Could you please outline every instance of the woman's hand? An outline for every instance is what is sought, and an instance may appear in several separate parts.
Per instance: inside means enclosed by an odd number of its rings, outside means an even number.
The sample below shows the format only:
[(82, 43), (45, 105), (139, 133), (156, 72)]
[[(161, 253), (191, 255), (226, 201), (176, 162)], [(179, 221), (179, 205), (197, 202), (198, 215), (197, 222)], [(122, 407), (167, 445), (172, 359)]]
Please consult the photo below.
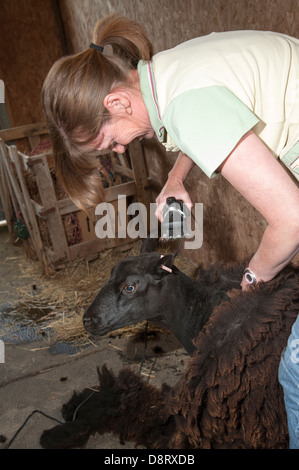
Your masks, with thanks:
[(180, 152), (174, 166), (170, 172), (166, 183), (158, 197), (156, 198), (156, 202), (158, 206), (155, 213), (158, 219), (162, 222), (162, 211), (168, 197), (174, 197), (178, 200), (182, 200), (190, 211), (193, 205), (193, 204), (189, 195), (185, 188), (183, 183), (185, 179), (190, 171), (194, 166), (194, 162), (184, 153)]
[(155, 214), (158, 219), (162, 222), (162, 211), (168, 197), (174, 197), (178, 200), (182, 200), (182, 201), (190, 211), (193, 205), (189, 194), (185, 188), (181, 179), (176, 177), (172, 177), (170, 176), (167, 181), (161, 192), (156, 199), (157, 207)]

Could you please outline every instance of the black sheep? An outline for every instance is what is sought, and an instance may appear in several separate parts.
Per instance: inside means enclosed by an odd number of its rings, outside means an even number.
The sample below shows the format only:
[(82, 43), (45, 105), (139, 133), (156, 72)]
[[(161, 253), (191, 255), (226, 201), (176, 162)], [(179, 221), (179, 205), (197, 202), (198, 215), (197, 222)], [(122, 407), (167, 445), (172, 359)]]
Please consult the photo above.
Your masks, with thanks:
[[(119, 435), (122, 441), (131, 441), (151, 449), (158, 448), (188, 449), (201, 448), (288, 448), (287, 424), (282, 389), (276, 376), (281, 355), (299, 310), (299, 270), (289, 267), (273, 280), (257, 286), (249, 292), (231, 290), (240, 282), (244, 265), (233, 268), (213, 267), (206, 272), (202, 271), (197, 282), (186, 276), (173, 265), (174, 255), (168, 255), (162, 258), (158, 253), (150, 252), (122, 261), (113, 268), (110, 280), (102, 289), (84, 315), (84, 323), (88, 330), (99, 335), (144, 319), (162, 321), (192, 356), (178, 385), (173, 388), (163, 385), (161, 390), (143, 382), (140, 377), (128, 369), (122, 370), (116, 379), (104, 366), (99, 374), (101, 387), (84, 403), (91, 390), (87, 389), (80, 394), (75, 394), (68, 404), (63, 407), (63, 415), (66, 423), (44, 432), (41, 438), (41, 446), (49, 448), (83, 446), (92, 433), (114, 432)], [(83, 402), (79, 409), (73, 422), (74, 410)]]

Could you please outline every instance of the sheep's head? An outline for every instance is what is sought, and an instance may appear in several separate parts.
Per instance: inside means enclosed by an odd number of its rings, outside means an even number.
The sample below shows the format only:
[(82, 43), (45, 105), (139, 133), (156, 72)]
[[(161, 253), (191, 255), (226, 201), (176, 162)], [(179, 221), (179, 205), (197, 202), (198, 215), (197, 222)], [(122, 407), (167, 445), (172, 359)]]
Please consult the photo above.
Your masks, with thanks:
[(96, 335), (103, 335), (111, 331), (142, 321), (162, 317), (171, 307), (172, 302), (171, 293), (171, 286), (178, 271), (173, 264), (174, 258), (174, 254), (169, 254), (162, 257), (159, 253), (153, 252), (148, 253), (143, 253), (138, 256), (128, 258), (123, 260), (113, 267), (109, 281), (105, 284), (84, 314), (83, 321), (86, 330)]

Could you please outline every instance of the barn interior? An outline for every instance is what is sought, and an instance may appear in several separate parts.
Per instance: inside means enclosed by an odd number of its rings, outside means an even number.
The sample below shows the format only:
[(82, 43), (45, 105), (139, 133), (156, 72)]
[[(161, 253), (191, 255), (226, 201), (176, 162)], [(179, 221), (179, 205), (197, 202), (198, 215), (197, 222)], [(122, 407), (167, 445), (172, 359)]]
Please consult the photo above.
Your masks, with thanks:
[[(3, 82), (3, 99), (0, 103), (0, 136), (1, 140), (0, 181), (0, 267), (1, 279), (0, 302), (0, 337), (2, 348), (0, 387), (0, 448), (40, 449), (39, 435), (54, 424), (43, 415), (33, 416), (22, 431), (21, 426), (33, 411), (40, 410), (59, 419), (61, 407), (75, 391), (97, 383), (96, 367), (106, 364), (116, 373), (124, 366), (130, 366), (137, 372), (141, 370), (146, 380), (155, 385), (176, 384), (189, 356), (168, 332), (157, 325), (146, 322), (119, 330), (102, 338), (90, 337), (82, 326), (82, 313), (109, 277), (111, 268), (122, 258), (139, 254), (141, 240), (129, 236), (99, 239), (94, 231), (98, 218), (93, 214), (87, 214), (74, 205), (56, 179), (53, 159), (41, 98), (42, 84), (52, 64), (62, 56), (79, 52), (88, 47), (96, 20), (115, 12), (143, 24), (153, 44), (155, 53), (172, 47), (186, 40), (214, 32), (249, 29), (275, 31), (298, 37), (299, 14), (297, 0), (213, 0), (109, 0), (23, 0), (2, 0), (0, 6), (0, 31), (1, 45), (0, 78)], [(215, 262), (240, 262), (249, 257), (257, 250), (266, 225), (262, 216), (221, 176), (210, 179), (196, 166), (189, 175), (185, 185), (193, 201), (203, 203), (203, 243), (198, 249), (189, 249), (183, 244), (177, 260), (178, 268), (195, 277), (198, 267), (206, 269)], [(106, 185), (106, 199), (116, 210), (121, 196), (126, 195), (125, 204), (140, 202), (148, 209), (162, 188), (177, 157), (177, 152), (168, 152), (154, 138), (150, 141), (133, 142), (124, 156), (111, 152), (102, 158), (109, 175)], [(122, 445), (113, 435), (93, 436), (86, 448), (109, 449), (131, 449), (130, 444)], [(164, 253), (174, 248), (163, 244), (159, 249)], [(298, 265), (298, 256), (292, 261)]]

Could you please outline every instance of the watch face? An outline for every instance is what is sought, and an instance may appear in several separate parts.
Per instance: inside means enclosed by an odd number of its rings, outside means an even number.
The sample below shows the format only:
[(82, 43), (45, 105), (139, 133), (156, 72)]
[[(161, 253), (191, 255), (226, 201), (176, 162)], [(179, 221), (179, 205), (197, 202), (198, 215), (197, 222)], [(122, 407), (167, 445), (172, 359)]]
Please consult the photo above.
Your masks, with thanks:
[(246, 271), (245, 269), (245, 273), (244, 276), (247, 283), (251, 285), (255, 285), (257, 282), (257, 280), (254, 274), (255, 273), (249, 272), (251, 271), (247, 269)]

